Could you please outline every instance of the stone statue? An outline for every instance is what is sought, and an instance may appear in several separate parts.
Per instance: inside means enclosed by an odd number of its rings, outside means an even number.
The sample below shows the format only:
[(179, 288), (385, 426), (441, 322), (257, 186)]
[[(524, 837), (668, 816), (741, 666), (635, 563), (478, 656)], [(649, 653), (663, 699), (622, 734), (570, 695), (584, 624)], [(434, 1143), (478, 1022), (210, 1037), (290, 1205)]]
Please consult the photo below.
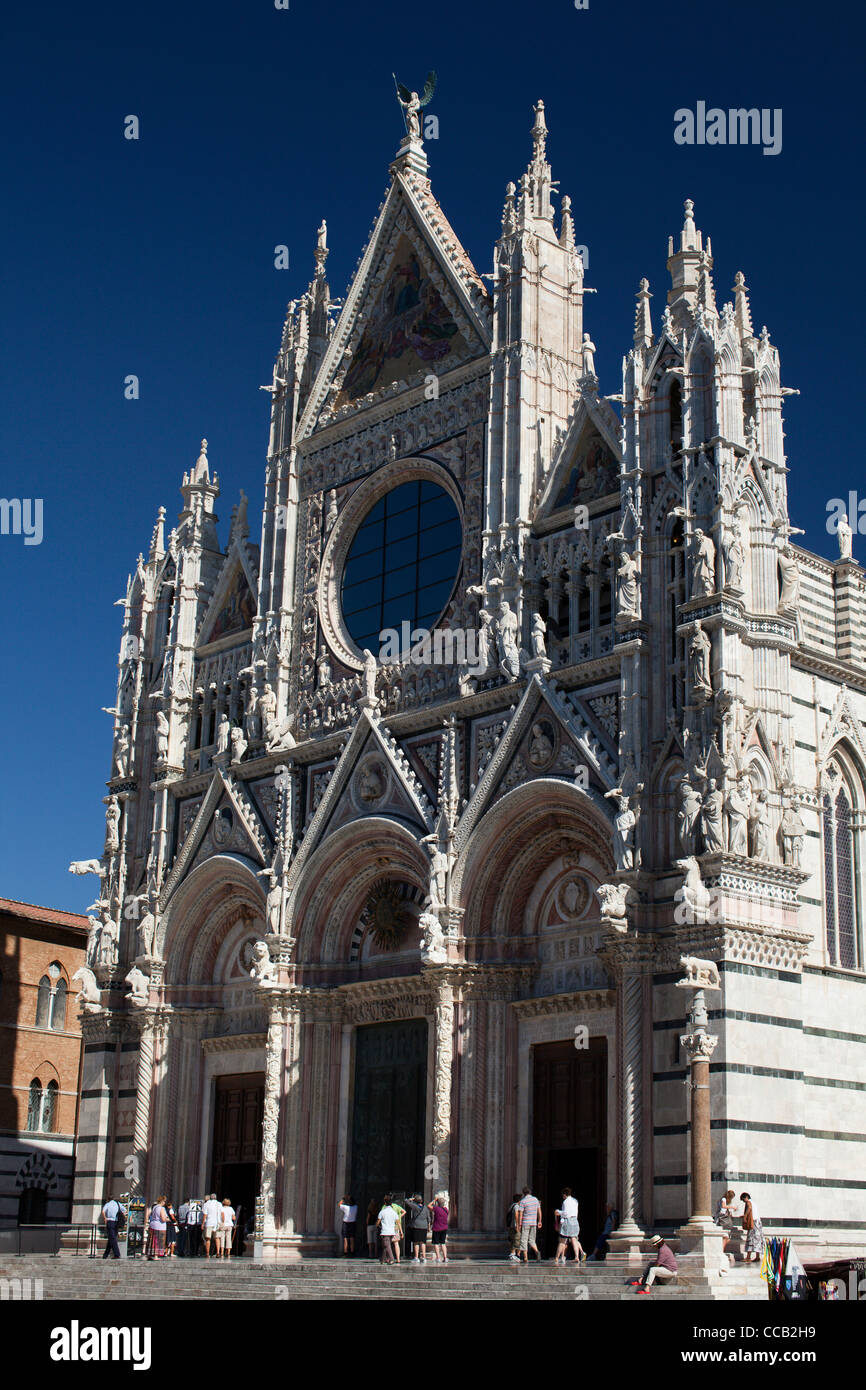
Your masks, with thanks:
[(798, 803), (794, 802), (784, 810), (780, 830), (783, 848), (783, 858), (786, 865), (799, 868), (801, 861), (801, 857), (805, 834), (805, 825), (803, 821)]
[(317, 678), (318, 688), (326, 687), (331, 684), (332, 678), (332, 668), (328, 656), (327, 650), (323, 643), (320, 648), (316, 664), (317, 668)]
[(227, 713), (223, 712), (220, 718), (217, 730), (216, 745), (216, 751), (218, 755), (222, 755), (228, 752), (231, 727)]
[(376, 684), (378, 665), (375, 657), (368, 649), (364, 649), (363, 655), (364, 659), (363, 672), (364, 697), (368, 707), (374, 707), (378, 705), (378, 698), (376, 694)]
[(701, 528), (696, 528), (691, 546), (692, 566), (692, 598), (709, 596), (715, 592), (715, 546), (711, 538)]
[(756, 793), (752, 802), (750, 817), (750, 825), (752, 845), (752, 856), (758, 859), (767, 859), (769, 848), (769, 818), (768, 795), (766, 789), (762, 788)]
[(534, 612), (532, 616), (531, 645), (533, 659), (546, 659), (547, 655), (545, 639), (546, 626), (539, 612)]
[(591, 340), (589, 333), (585, 332), (583, 335), (583, 342), (582, 346), (583, 354), (583, 376), (595, 376), (594, 357), (596, 346)]
[(837, 528), (837, 535), (839, 547), (839, 553), (840, 559), (847, 560), (852, 560), (852, 552), (853, 532), (848, 520), (847, 514), (843, 514), (839, 521)]
[(500, 609), (500, 615), (497, 621), (497, 635), (500, 658), (500, 671), (512, 680), (520, 675), (520, 660), (517, 642), (517, 616), (511, 609), (508, 601), (503, 600)]
[(617, 870), (630, 870), (634, 868), (634, 835), (637, 818), (631, 807), (629, 798), (623, 793), (622, 788), (616, 788), (605, 794), (606, 799), (615, 798), (618, 809), (614, 819), (614, 853)]
[(703, 799), (701, 814), (701, 824), (705, 850), (706, 853), (724, 853), (725, 849), (723, 818), (724, 797), (714, 778), (709, 778), (707, 791)]
[(157, 754), (157, 761), (165, 761), (168, 755), (168, 750), (170, 726), (168, 719), (163, 710), (159, 709), (156, 714), (157, 746), (156, 750)]
[(253, 961), (249, 976), (260, 985), (277, 983), (277, 967), (271, 959), (267, 942), (260, 940), (254, 943), (252, 949)]
[(601, 884), (595, 891), (603, 916), (610, 919), (624, 920), (626, 916), (626, 903), (630, 885), (624, 884)]
[(438, 918), (433, 912), (425, 911), (419, 917), (418, 924), (421, 931), (421, 940), (420, 951), (422, 963), (430, 964), (441, 964), (446, 963), (448, 958), (445, 938)]
[(737, 593), (742, 592), (743, 586), (742, 578), (745, 561), (745, 552), (742, 540), (742, 534), (739, 519), (735, 516), (732, 528), (723, 532), (723, 555), (725, 571), (725, 588)]
[(616, 572), (617, 618), (639, 618), (639, 587), (641, 571), (633, 557), (624, 550), (620, 554), (618, 568)]
[(331, 489), (328, 493), (328, 502), (325, 525), (327, 532), (331, 530), (337, 519), (338, 513), (337, 494), (335, 489)]
[(105, 869), (99, 860), (93, 859), (82, 861), (73, 861), (69, 866), (69, 872), (77, 876), (93, 873), (101, 878), (105, 876)]
[(411, 142), (421, 140), (419, 111), (428, 105), (434, 93), (436, 84), (436, 73), (432, 69), (427, 76), (423, 91), (420, 97), (416, 91), (410, 91), (394, 77), (397, 94), (397, 99), (403, 109), (407, 132)]
[(257, 708), (262, 731), (263, 738), (269, 743), (273, 740), (275, 732), (276, 712), (277, 703), (275, 695), (270, 684), (265, 683), (263, 692), (259, 695)]
[(748, 777), (744, 776), (733, 783), (725, 798), (725, 809), (728, 825), (728, 852), (732, 854), (748, 856), (748, 821), (750, 808), (751, 788)]
[(694, 625), (693, 634), (688, 647), (689, 665), (689, 675), (692, 693), (700, 703), (704, 703), (713, 696), (710, 665), (711, 642), (702, 627), (701, 621), (697, 620)]
[(544, 766), (550, 759), (553, 753), (553, 744), (547, 735), (541, 723), (534, 723), (532, 727), (528, 757), (531, 764), (536, 767)]
[(477, 634), (477, 662), (459, 668), (458, 678), (463, 686), (471, 679), (480, 680), (495, 672), (494, 635), (491, 625), (491, 613), (482, 607), (479, 611), (479, 626)]
[(251, 742), (261, 737), (261, 730), (258, 712), (258, 703), (254, 688), (250, 685), (246, 696), (244, 723), (247, 737)]
[(127, 997), (133, 1004), (147, 1004), (149, 996), (150, 978), (137, 966), (133, 966), (126, 976), (124, 982), (130, 986), (130, 992)]
[(79, 981), (79, 991), (76, 1001), (78, 1007), (90, 1012), (101, 1006), (101, 993), (92, 970), (86, 965), (78, 968), (72, 977), (73, 982)]
[(128, 777), (129, 769), (129, 751), (130, 745), (128, 724), (123, 724), (117, 735), (115, 754), (115, 777)]
[(680, 986), (692, 988), (717, 990), (721, 989), (721, 982), (718, 967), (714, 961), (683, 955), (680, 959), (679, 963), (687, 973), (684, 980), (677, 982)]
[(152, 909), (148, 895), (141, 895), (140, 901), (148, 904), (147, 908), (137, 926), (137, 944), (138, 954), (145, 957), (152, 958), (154, 953), (154, 944), (157, 924), (156, 915)]
[(445, 906), (447, 902), (448, 874), (450, 866), (450, 858), (448, 852), (447, 832), (440, 817), (436, 830), (432, 834), (422, 837), (420, 842), (424, 847), (430, 859), (430, 901), (433, 906)]
[(702, 805), (701, 796), (686, 776), (679, 784), (679, 804), (677, 811), (678, 837), (683, 852), (688, 856), (695, 853), (698, 822)]
[(232, 764), (236, 764), (240, 763), (247, 749), (248, 745), (242, 729), (238, 726), (232, 728), (230, 732), (231, 754), (231, 760)]
[(798, 564), (792, 548), (787, 542), (779, 552), (778, 561), (782, 576), (782, 582), (777, 611), (795, 613), (799, 610), (800, 594), (800, 578)]
[(119, 848), (119, 824), (121, 816), (120, 805), (116, 794), (109, 797), (106, 813), (106, 838), (105, 847), (107, 853), (115, 853)]
[(683, 859), (675, 860), (674, 864), (683, 874), (683, 883), (674, 895), (677, 906), (674, 915), (678, 924), (704, 925), (707, 921), (711, 904), (711, 896), (702, 879), (698, 862), (694, 856), (689, 856)]
[(112, 968), (116, 963), (117, 959), (118, 927), (109, 914), (107, 903), (102, 910), (96, 952), (96, 964), (101, 967)]
[(268, 932), (271, 935), (279, 935), (281, 929), (280, 916), (281, 918), (282, 885), (280, 881), (271, 870), (268, 875), (271, 879), (266, 899), (266, 908), (265, 912)]

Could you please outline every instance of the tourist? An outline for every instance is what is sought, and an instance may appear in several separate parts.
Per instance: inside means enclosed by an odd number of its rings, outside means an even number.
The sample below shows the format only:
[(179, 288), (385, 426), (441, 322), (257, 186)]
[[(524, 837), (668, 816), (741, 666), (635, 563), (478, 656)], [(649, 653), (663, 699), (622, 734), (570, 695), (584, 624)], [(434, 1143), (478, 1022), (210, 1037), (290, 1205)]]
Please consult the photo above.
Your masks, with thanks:
[(655, 1281), (660, 1280), (665, 1282), (674, 1278), (677, 1272), (677, 1262), (671, 1249), (662, 1236), (656, 1235), (651, 1238), (651, 1243), (655, 1250), (656, 1260), (647, 1267), (641, 1280), (630, 1281), (636, 1288), (636, 1294), (647, 1294)]
[(204, 1238), (206, 1257), (210, 1259), (211, 1241), (215, 1238), (220, 1222), (221, 1207), (215, 1193), (211, 1193), (204, 1204), (203, 1216)]
[(377, 1227), (380, 1238), (380, 1263), (390, 1264), (394, 1262), (393, 1252), (395, 1235), (397, 1230), (397, 1217), (393, 1204), (393, 1198), (390, 1193), (385, 1195), (382, 1206), (378, 1214)]
[(520, 1228), (520, 1254), (523, 1262), (528, 1263), (530, 1248), (534, 1250), (537, 1260), (541, 1259), (536, 1240), (537, 1233), (542, 1225), (542, 1211), (540, 1203), (527, 1185), (523, 1190), (523, 1194), (518, 1206), (518, 1216)]
[(354, 1254), (358, 1207), (351, 1194), (343, 1197), (339, 1207), (342, 1218), (342, 1225), (341, 1229), (342, 1239), (343, 1256), (348, 1257)]
[(102, 1215), (105, 1221), (106, 1233), (106, 1244), (103, 1259), (111, 1258), (119, 1259), (120, 1255), (117, 1237), (117, 1224), (124, 1211), (115, 1198), (110, 1198), (102, 1208)]
[(186, 1253), (187, 1239), (187, 1219), (189, 1212), (190, 1199), (187, 1199), (180, 1204), (177, 1213), (177, 1253), (178, 1257), (185, 1257)]
[(520, 1237), (519, 1204), (522, 1195), (518, 1192), (514, 1194), (508, 1211), (506, 1223), (509, 1240), (509, 1262), (520, 1262), (519, 1252), (520, 1248)]
[(448, 1263), (447, 1240), (449, 1217), (449, 1210), (445, 1196), (441, 1193), (427, 1206), (432, 1212), (432, 1236), (433, 1252), (437, 1263)]
[(196, 1259), (201, 1253), (202, 1235), (202, 1205), (199, 1199), (189, 1198), (186, 1220), (186, 1248), (188, 1256)]
[(404, 1232), (403, 1219), (405, 1215), (405, 1209), (393, 1198), (392, 1203), (396, 1218), (396, 1230), (393, 1242), (393, 1249), (396, 1262), (399, 1265), (401, 1261), (401, 1246), (404, 1236)]
[[(734, 1217), (737, 1212), (736, 1195), (734, 1189), (728, 1189), (718, 1201), (714, 1215), (714, 1221), (722, 1230), (723, 1235), (722, 1244), (723, 1252), (727, 1251), (728, 1246), (734, 1226)], [(729, 1262), (733, 1262), (733, 1254), (729, 1252), (728, 1257)]]
[(368, 1257), (374, 1261), (377, 1257), (377, 1217), (378, 1211), (376, 1201), (372, 1199), (368, 1205), (366, 1216), (366, 1233)]
[(165, 1253), (165, 1240), (168, 1217), (165, 1205), (167, 1198), (163, 1196), (158, 1198), (151, 1209), (149, 1220), (149, 1259), (162, 1259)]
[(413, 1263), (426, 1263), (426, 1248), (429, 1237), (431, 1216), (420, 1194), (415, 1194), (409, 1199), (408, 1208), (408, 1219), (409, 1239), (412, 1247)]
[(566, 1187), (562, 1191), (562, 1206), (554, 1213), (559, 1219), (559, 1240), (553, 1264), (566, 1263), (567, 1245), (571, 1244), (576, 1262), (586, 1261), (586, 1255), (579, 1242), (578, 1202), (573, 1196), (570, 1188)]
[(169, 1198), (166, 1202), (167, 1219), (165, 1244), (166, 1254), (169, 1257), (175, 1257), (177, 1241), (178, 1225), (178, 1217)]
[(236, 1214), (229, 1198), (225, 1196), (219, 1211), (219, 1221), (216, 1236), (216, 1246), (218, 1258), (221, 1252), (223, 1257), (230, 1260), (232, 1251), (233, 1234), (236, 1222)]
[(609, 1200), (606, 1204), (606, 1213), (604, 1225), (588, 1261), (592, 1262), (604, 1260), (608, 1252), (608, 1240), (611, 1234), (618, 1224), (618, 1212)]
[(762, 1222), (757, 1209), (749, 1193), (743, 1191), (740, 1195), (740, 1200), (743, 1204), (742, 1228), (746, 1235), (743, 1258), (745, 1262), (759, 1261), (763, 1256), (764, 1240)]

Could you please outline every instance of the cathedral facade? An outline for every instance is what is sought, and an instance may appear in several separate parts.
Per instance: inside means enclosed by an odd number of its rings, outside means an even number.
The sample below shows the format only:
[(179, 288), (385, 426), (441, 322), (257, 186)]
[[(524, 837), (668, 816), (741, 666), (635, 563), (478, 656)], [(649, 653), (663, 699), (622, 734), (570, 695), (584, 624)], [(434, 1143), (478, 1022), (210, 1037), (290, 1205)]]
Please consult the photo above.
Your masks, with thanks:
[(584, 271), (568, 197), (554, 213), (543, 103), (537, 103), (528, 169), (507, 189), (492, 277), (480, 278), (434, 197), (416, 121), (390, 167), (390, 184), (343, 304), (331, 302), (323, 223), (309, 290), (289, 307), (275, 364), (260, 544), (252, 541), (243, 493), (224, 548), (216, 535), (218, 482), (205, 446), (183, 481), (180, 521), (167, 535), (163, 512), (129, 582), (124, 611), (104, 857), (88, 863), (102, 884), (81, 997), (85, 1050), (74, 1220), (91, 1220), (111, 1190), (228, 1195), (256, 1220), (256, 1245), (265, 1259), (336, 1251), (341, 1197), (365, 1204), (386, 1191), (448, 1192), (458, 1250), (498, 1252), (512, 1191), (529, 1183), (550, 1211), (566, 1182), (578, 1194), (587, 1249), (612, 1201), (625, 1237), (677, 1226), (689, 1216), (689, 1099), (681, 957), (714, 962), (723, 988), (709, 995), (712, 1182), (751, 1191), (766, 1226), (819, 1250), (853, 1250), (866, 1229), (866, 966), (863, 925), (866, 806), (866, 590), (844, 526), (835, 563), (797, 547), (788, 509), (779, 354), (765, 328), (756, 333), (743, 274), (718, 308), (710, 252), (687, 201), (683, 229), (668, 241), (666, 303), (659, 314), (642, 279), (618, 395), (601, 395), (584, 316)]

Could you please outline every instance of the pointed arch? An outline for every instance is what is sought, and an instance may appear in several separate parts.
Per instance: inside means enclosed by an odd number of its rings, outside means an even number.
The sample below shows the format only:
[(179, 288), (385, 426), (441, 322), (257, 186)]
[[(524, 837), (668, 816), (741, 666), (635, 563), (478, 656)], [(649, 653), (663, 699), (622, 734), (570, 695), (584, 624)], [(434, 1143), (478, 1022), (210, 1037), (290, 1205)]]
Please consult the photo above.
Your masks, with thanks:
[(866, 825), (866, 801), (862, 771), (856, 751), (843, 739), (833, 747), (822, 768), (820, 783), (820, 818), (822, 842), (825, 934), (825, 950), (829, 964), (845, 969), (862, 969), (864, 962), (862, 923), (864, 894), (863, 876), (864, 832)]

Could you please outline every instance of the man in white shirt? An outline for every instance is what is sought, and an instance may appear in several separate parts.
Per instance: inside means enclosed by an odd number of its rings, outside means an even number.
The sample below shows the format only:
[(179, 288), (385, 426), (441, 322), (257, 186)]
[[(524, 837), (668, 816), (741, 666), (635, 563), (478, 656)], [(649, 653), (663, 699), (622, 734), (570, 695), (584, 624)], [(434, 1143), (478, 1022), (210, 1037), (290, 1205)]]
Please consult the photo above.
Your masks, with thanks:
[(357, 1217), (358, 1213), (358, 1207), (351, 1195), (346, 1195), (339, 1205), (342, 1218), (342, 1226), (341, 1230), (343, 1245), (343, 1257), (349, 1257), (354, 1254)]
[(203, 1218), (204, 1237), (206, 1257), (210, 1259), (211, 1241), (215, 1236), (220, 1224), (221, 1205), (217, 1199), (216, 1194), (211, 1193), (204, 1205)]
[(380, 1263), (394, 1263), (394, 1240), (397, 1229), (397, 1215), (392, 1205), (393, 1199), (392, 1194), (386, 1194), (377, 1220), (381, 1241)]
[(120, 1259), (120, 1254), (117, 1239), (117, 1225), (124, 1211), (115, 1198), (110, 1198), (103, 1207), (102, 1214), (105, 1222), (107, 1241), (103, 1259), (111, 1258)]

